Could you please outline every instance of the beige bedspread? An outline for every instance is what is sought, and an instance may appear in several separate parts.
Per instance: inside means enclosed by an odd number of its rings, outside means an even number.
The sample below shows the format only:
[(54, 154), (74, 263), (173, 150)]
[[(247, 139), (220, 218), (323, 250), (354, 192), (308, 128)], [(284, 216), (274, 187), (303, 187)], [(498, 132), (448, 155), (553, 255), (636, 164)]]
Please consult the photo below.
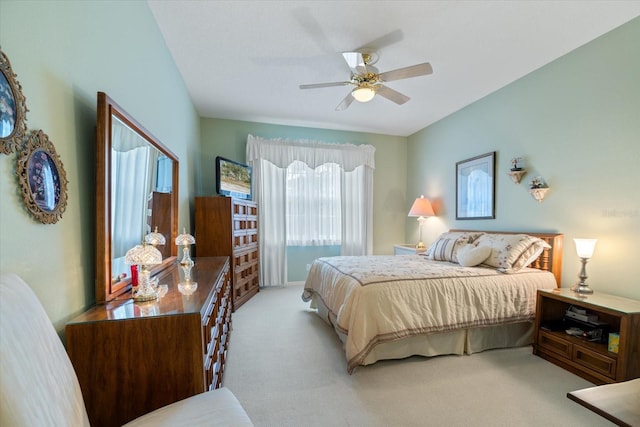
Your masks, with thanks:
[(512, 323), (533, 320), (537, 289), (557, 287), (554, 276), (548, 272), (526, 268), (515, 274), (498, 273), (495, 269), (478, 267), (464, 267), (448, 262), (431, 261), (420, 255), (406, 256), (373, 256), (320, 258), (314, 261), (306, 281), (302, 297), (304, 301), (312, 301), (311, 306), (315, 308), (314, 299), (319, 298), (329, 311), (329, 321), (339, 333), (346, 335), (345, 347), (349, 373), (359, 365), (376, 344), (400, 339), (408, 336), (433, 333), (468, 328)]

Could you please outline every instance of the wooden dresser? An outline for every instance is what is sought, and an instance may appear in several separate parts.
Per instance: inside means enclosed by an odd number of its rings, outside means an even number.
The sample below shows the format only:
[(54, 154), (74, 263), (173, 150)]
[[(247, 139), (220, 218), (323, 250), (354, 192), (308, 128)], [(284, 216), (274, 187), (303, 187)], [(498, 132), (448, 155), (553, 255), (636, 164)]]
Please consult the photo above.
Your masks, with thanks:
[(150, 411), (190, 396), (221, 387), (231, 325), (230, 266), (228, 257), (196, 258), (191, 273), (191, 280), (199, 285), (191, 295), (182, 294), (177, 285), (184, 280), (184, 271), (177, 263), (156, 275), (160, 285), (168, 285), (167, 293), (158, 300), (135, 304), (128, 293), (106, 304), (95, 306), (66, 325), (67, 350), (79, 380), (90, 421), (92, 426), (119, 426)]
[(195, 236), (196, 240), (195, 251), (198, 256), (229, 256), (231, 261), (231, 271), (233, 291), (233, 310), (237, 309), (259, 291), (259, 258), (257, 206), (254, 201), (243, 200), (220, 196), (213, 197), (195, 197)]

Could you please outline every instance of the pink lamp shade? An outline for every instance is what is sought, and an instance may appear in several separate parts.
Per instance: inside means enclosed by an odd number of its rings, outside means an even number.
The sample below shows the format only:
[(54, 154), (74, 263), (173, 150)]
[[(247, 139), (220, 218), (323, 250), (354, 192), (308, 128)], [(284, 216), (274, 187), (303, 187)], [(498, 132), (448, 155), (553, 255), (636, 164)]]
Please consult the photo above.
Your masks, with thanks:
[(421, 217), (434, 216), (435, 214), (431, 204), (429, 200), (422, 195), (420, 198), (415, 199), (413, 204), (408, 215), (410, 217)]

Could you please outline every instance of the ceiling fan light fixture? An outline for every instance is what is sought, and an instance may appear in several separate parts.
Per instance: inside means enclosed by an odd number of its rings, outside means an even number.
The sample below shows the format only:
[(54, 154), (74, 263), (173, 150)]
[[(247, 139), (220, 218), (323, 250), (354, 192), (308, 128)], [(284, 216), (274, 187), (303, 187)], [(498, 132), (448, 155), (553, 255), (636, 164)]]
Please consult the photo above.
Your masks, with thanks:
[(371, 101), (374, 97), (376, 92), (375, 92), (374, 88), (367, 86), (364, 86), (356, 88), (352, 91), (352, 96), (358, 101), (363, 103)]

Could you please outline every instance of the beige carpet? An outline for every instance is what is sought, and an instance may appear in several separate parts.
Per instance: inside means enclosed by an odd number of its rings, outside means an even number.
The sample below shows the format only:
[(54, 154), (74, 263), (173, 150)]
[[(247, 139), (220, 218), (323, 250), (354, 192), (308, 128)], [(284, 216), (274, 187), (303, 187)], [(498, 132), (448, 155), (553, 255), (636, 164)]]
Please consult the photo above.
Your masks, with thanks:
[(341, 343), (334, 332), (301, 299), (302, 285), (290, 285), (285, 287), (263, 289), (233, 315), (233, 326), (224, 383), (237, 396), (256, 426), (586, 426), (604, 426), (612, 424), (568, 399), (565, 393), (594, 385), (532, 354), (530, 347), (489, 351), (468, 356), (415, 357), (397, 361), (384, 361), (358, 369), (351, 375), (347, 374), (345, 357)]

